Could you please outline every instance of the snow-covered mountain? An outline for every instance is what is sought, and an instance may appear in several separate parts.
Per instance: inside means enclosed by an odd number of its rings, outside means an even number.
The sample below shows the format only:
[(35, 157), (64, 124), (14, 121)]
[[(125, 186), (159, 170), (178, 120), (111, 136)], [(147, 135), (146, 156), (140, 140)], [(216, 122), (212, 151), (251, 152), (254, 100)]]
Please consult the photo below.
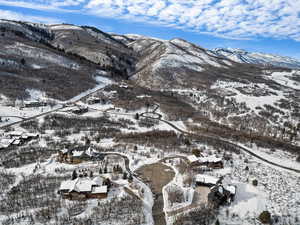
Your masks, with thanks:
[(212, 51), (221, 56), (226, 57), (236, 62), (243, 63), (257, 64), (278, 66), (279, 67), (283, 67), (293, 69), (300, 69), (300, 61), (292, 58), (290, 57), (285, 57), (277, 55), (263, 53), (249, 52), (246, 51), (242, 49), (224, 48), (217, 48)]
[[(132, 75), (132, 79), (143, 86), (149, 86), (153, 88), (168, 88), (176, 86), (189, 86), (192, 82), (196, 87), (201, 86), (205, 83), (212, 83), (216, 78), (214, 71), (231, 68), (233, 66), (234, 62), (223, 57), (220, 57), (212, 52), (199, 46), (193, 44), (181, 39), (174, 39), (167, 41), (150, 38), (141, 37), (128, 44), (140, 57), (136, 65), (136, 72)], [(211, 74), (208, 79), (207, 74)]]
[[(178, 38), (170, 40), (163, 40), (150, 37), (135, 35), (114, 35), (113, 37), (121, 41), (134, 51), (139, 56), (136, 65), (136, 71), (130, 75), (131, 79), (141, 86), (150, 87), (155, 89), (178, 88), (184, 87), (207, 88), (214, 84), (217, 80), (246, 81), (261, 82), (265, 79), (261, 76), (266, 68), (260, 64), (256, 64), (237, 62), (228, 57), (219, 55), (214, 51), (209, 50), (202, 47)], [(275, 69), (274, 66), (269, 69)], [(276, 68), (281, 70), (282, 68)]]
[(47, 25), (17, 21), (0, 20), (0, 85), (1, 83), (0, 93), (9, 98), (24, 98), (29, 97), (25, 90), (30, 89), (39, 90), (46, 93), (50, 97), (57, 99), (65, 100), (73, 97), (91, 88), (97, 84), (97, 76), (104, 75), (117, 78), (118, 77), (127, 78), (129, 73), (134, 70), (134, 53), (126, 45), (107, 34), (93, 27), (82, 27), (68, 24), (52, 25)]
[[(264, 54), (246, 52), (242, 50), (222, 49), (209, 50), (182, 39), (177, 38), (170, 40), (165, 40), (133, 34), (123, 35), (105, 33), (94, 27), (72, 25), (68, 24), (46, 25), (16, 21), (0, 20), (0, 42), (3, 47), (0, 51), (0, 58), (1, 64), (0, 71), (2, 83), (9, 87), (0, 89), (5, 96), (14, 98), (23, 94), (26, 88), (38, 89), (56, 97), (63, 89), (66, 97), (72, 97), (76, 89), (81, 91), (85, 88), (90, 88), (94, 82), (93, 77), (97, 74), (105, 74), (114, 79), (130, 79), (138, 85), (149, 88), (156, 89), (183, 88), (190, 87), (198, 89), (209, 88), (219, 81), (262, 83), (277, 83), (265, 75), (268, 69), (268, 73), (286, 71), (300, 67), (300, 62), (289, 58)], [(67, 91), (68, 87), (73, 87), (72, 91)], [(56, 90), (60, 84), (60, 92)], [(298, 78), (293, 78), (296, 82)]]
[[(291, 127), (296, 126), (299, 122), (299, 103), (300, 71), (296, 65), (296, 60), (289, 60), (283, 57), (279, 57), (264, 55), (264, 62), (269, 58), (268, 64), (263, 62), (251, 58), (240, 60), (221, 54), (220, 51), (209, 50), (178, 38), (170, 40), (161, 40), (149, 37), (134, 35), (113, 36), (122, 41), (139, 56), (136, 65), (136, 71), (131, 75), (130, 79), (140, 86), (160, 91), (169, 91), (188, 96), (194, 106), (201, 115), (209, 119), (243, 128), (249, 126), (255, 129), (259, 130), (261, 126), (276, 126), (280, 127), (291, 123)], [(253, 53), (252, 56), (258, 58), (258, 54)], [(240, 54), (247, 54), (239, 49)], [(249, 124), (244, 124), (244, 121), (250, 121)], [(277, 64), (273, 63), (276, 59)]]

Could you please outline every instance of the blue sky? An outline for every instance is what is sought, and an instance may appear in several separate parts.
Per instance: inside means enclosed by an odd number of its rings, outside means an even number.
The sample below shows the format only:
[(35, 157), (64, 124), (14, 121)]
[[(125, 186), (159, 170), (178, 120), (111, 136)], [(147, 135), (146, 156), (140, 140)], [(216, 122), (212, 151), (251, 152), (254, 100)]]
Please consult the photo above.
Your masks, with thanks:
[(135, 33), (165, 39), (171, 39), (177, 37), (185, 39), (206, 48), (226, 47), (241, 48), (250, 51), (266, 52), (300, 59), (300, 0), (147, 0), (29, 0), (0, 0), (0, 18), (48, 23), (68, 23), (94, 26), (104, 31), (122, 34)]

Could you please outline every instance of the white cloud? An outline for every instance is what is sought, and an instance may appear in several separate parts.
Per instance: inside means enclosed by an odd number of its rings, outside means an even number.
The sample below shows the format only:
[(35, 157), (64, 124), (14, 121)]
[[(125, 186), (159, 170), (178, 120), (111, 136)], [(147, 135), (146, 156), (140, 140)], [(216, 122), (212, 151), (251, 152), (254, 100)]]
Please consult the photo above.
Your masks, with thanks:
[(0, 8), (0, 19), (14, 20), (19, 21), (26, 21), (40, 23), (53, 24), (58, 23), (60, 23), (63, 22), (54, 18), (47, 17), (43, 17), (30, 15), (19, 13), (7, 10), (1, 10)]
[(73, 10), (65, 8), (63, 7), (73, 6), (77, 6), (86, 1), (84, 0), (74, 0), (76, 1), (70, 0), (55, 1), (39, 0), (20, 1), (18, 0), (0, 0), (0, 5), (11, 6), (16, 7), (20, 7), (32, 9), (48, 11), (54, 11), (71, 12), (75, 12), (79, 10)]
[(298, 15), (300, 12), (300, 4), (297, 4), (298, 0), (219, 0), (215, 1), (211, 0), (157, 0), (149, 1), (129, 0), (125, 1), (109, 0), (90, 0), (86, 7), (87, 11), (92, 14), (98, 16), (102, 16), (97, 10), (103, 11), (105, 5), (110, 6), (110, 13), (111, 17), (128, 18), (132, 20), (145, 21), (178, 27), (196, 32), (214, 34), (212, 35), (236, 39), (240, 39), (260, 37), (290, 38), (298, 41), (300, 37), (300, 19)]
[(157, 24), (163, 26), (174, 27), (200, 33), (204, 33), (227, 38), (238, 39), (246, 39), (258, 37), (289, 38), (299, 41), (300, 37), (300, 7), (299, 0), (150, 0), (52, 0), (31, 0), (27, 1), (7, 0), (0, 0), (0, 4), (47, 10), (73, 11), (103, 17), (123, 19), (134, 21), (140, 21), (152, 24)]

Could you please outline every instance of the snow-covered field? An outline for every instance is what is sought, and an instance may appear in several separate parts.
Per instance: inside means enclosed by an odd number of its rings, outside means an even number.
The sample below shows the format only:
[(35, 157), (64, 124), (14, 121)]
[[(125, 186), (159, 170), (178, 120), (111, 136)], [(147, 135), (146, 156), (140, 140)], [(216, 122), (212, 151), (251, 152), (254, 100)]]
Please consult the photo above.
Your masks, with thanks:
[[(235, 98), (236, 102), (241, 103), (245, 102), (248, 107), (252, 110), (256, 112), (257, 112), (257, 107), (262, 107), (266, 104), (268, 104), (274, 106), (274, 103), (278, 102), (280, 99), (284, 99), (285, 98), (284, 93), (283, 91), (275, 90), (269, 88), (267, 85), (263, 84), (253, 84), (255, 83), (245, 84), (237, 82), (228, 82), (218, 81), (210, 88), (215, 89), (223, 89), (230, 92), (235, 93), (235, 95), (230, 97)], [(249, 89), (250, 90), (257, 90), (259, 89), (263, 91), (269, 91), (273, 94), (254, 96), (251, 94), (245, 94), (238, 90), (238, 88), (245, 90)]]
[(55, 25), (50, 25), (50, 28), (53, 30), (83, 30), (81, 27), (72, 25), (62, 24), (59, 24)]
[[(43, 101), (47, 102), (49, 100), (56, 102), (56, 105), (52, 106), (35, 107), (25, 108), (19, 108), (25, 103), (20, 100), (15, 100), (15, 107), (9, 106), (0, 105), (0, 115), (3, 119), (3, 122), (0, 122), (0, 127), (8, 125), (12, 123), (21, 121), (24, 119), (40, 115), (40, 114), (49, 112), (57, 110), (62, 108), (63, 104), (75, 102), (88, 95), (99, 90), (112, 83), (110, 79), (100, 76), (96, 76), (95, 78), (98, 84), (97, 86), (78, 95), (69, 100), (62, 102), (56, 101), (52, 99), (47, 99), (46, 95), (39, 90), (29, 89), (27, 91), (30, 97), (26, 101), (28, 102)], [(2, 97), (3, 99), (6, 97)]]
[(26, 108), (20, 109), (15, 107), (7, 106), (0, 106), (0, 117), (2, 117), (4, 122), (0, 122), (0, 127), (8, 125), (12, 123), (22, 121), (23, 119), (33, 117), (43, 113), (57, 109), (61, 107), (61, 105), (56, 105), (58, 106), (50, 107), (51, 106), (44, 107)]
[(292, 71), (290, 72), (275, 72), (271, 74), (271, 78), (270, 79), (274, 80), (278, 83), (284, 86), (298, 90), (300, 90), (300, 83), (297, 81), (291, 79), (294, 74), (298, 74), (300, 73), (296, 71)]
[[(234, 161), (232, 171), (228, 176), (228, 179), (232, 181), (237, 187), (237, 194), (234, 203), (228, 208), (224, 207), (221, 212), (223, 218), (219, 221), (230, 224), (229, 220), (235, 223), (239, 221), (243, 221), (243, 224), (260, 224), (256, 219), (262, 211), (267, 210), (274, 216), (278, 216), (280, 222), (277, 224), (300, 224), (297, 220), (300, 210), (300, 197), (299, 193), (300, 187), (300, 175), (267, 165), (247, 155), (241, 154), (243, 155), (234, 157)], [(258, 181), (258, 186), (254, 186), (252, 183), (253, 179)], [(245, 163), (246, 158), (249, 163)], [(250, 168), (248, 171), (246, 167)], [(274, 159), (269, 157), (268, 159)]]

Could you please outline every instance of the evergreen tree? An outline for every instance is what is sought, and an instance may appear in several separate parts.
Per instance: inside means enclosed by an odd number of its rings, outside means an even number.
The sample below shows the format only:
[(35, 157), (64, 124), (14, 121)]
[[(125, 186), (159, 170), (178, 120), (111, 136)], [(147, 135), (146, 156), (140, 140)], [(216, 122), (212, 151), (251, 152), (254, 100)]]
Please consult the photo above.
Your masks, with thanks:
[(109, 189), (111, 186), (111, 182), (109, 178), (108, 178), (104, 180), (106, 181), (103, 182), (104, 185), (108, 186)]
[(128, 178), (128, 181), (131, 182), (133, 181), (133, 176), (130, 174)]
[(25, 65), (26, 62), (24, 58), (22, 58), (21, 61), (22, 65)]
[(72, 180), (75, 180), (78, 176), (76, 170), (74, 170), (72, 174)]

